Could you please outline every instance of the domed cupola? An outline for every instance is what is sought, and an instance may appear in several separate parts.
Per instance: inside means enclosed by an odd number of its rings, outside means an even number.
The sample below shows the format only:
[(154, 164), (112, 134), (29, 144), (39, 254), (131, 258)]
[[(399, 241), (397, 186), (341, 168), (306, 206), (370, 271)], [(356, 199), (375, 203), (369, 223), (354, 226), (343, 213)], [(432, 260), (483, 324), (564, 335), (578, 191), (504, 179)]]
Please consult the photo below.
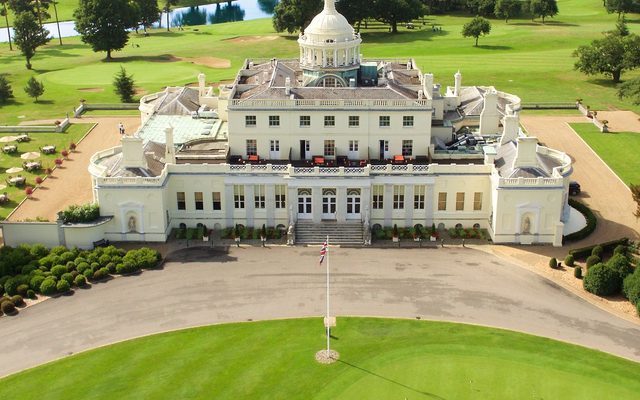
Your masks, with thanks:
[(347, 86), (350, 78), (357, 79), (357, 71), (359, 67), (361, 37), (354, 30), (345, 17), (336, 11), (334, 0), (325, 0), (322, 12), (315, 16), (298, 40), (300, 48), (300, 65), (304, 73), (304, 86)]

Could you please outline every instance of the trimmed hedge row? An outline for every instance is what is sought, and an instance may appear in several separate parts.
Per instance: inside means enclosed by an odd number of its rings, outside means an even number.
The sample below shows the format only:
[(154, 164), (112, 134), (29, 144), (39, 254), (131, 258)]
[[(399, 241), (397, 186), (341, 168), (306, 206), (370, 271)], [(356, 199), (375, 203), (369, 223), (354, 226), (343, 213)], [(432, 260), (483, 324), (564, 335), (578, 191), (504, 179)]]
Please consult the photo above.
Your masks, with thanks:
[(598, 245), (594, 245), (576, 249), (570, 251), (569, 254), (573, 256), (576, 260), (582, 260), (591, 255), (593, 251), (594, 247), (598, 246), (602, 247), (604, 251), (610, 251), (615, 248), (619, 245), (623, 245), (627, 246), (629, 242), (629, 238), (623, 238), (611, 241), (602, 243)]
[(596, 217), (590, 209), (584, 204), (574, 199), (570, 198), (568, 201), (569, 205), (574, 208), (582, 214), (585, 218), (587, 223), (584, 228), (576, 232), (564, 236), (563, 239), (565, 242), (570, 241), (575, 241), (583, 239), (589, 236), (595, 230), (597, 225), (597, 221)]

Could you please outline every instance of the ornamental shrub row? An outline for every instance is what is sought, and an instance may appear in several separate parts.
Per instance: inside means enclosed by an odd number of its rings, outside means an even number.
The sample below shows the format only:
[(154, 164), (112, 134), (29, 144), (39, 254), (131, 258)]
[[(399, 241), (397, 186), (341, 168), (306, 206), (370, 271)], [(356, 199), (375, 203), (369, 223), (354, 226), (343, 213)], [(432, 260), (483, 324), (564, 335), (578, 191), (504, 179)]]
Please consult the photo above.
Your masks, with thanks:
[(66, 209), (61, 212), (62, 220), (66, 223), (86, 223), (94, 221), (98, 219), (100, 214), (99, 211), (99, 206), (96, 204), (86, 204), (84, 205), (71, 205)]
[(601, 246), (605, 252), (611, 251), (621, 244), (627, 246), (629, 242), (629, 238), (622, 238), (615, 240), (611, 241), (602, 243), (598, 245), (589, 246), (582, 248), (575, 249), (570, 251), (569, 254), (573, 255), (574, 259), (579, 260), (583, 260), (592, 254), (594, 247)]
[(564, 242), (581, 240), (585, 238), (591, 234), (596, 228), (597, 224), (597, 220), (595, 216), (591, 210), (584, 204), (574, 199), (570, 198), (568, 201), (569, 205), (574, 208), (582, 214), (583, 214), (586, 220), (586, 226), (582, 229), (578, 231), (563, 237)]

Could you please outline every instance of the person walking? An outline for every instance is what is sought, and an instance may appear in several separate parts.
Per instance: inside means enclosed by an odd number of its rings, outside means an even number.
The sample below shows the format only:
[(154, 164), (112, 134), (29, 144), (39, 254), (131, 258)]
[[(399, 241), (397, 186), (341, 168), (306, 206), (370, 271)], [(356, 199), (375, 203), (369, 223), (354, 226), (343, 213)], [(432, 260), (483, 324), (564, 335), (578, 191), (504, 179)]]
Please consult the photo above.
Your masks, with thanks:
[(118, 125), (118, 128), (120, 135), (124, 135), (125, 133), (125, 128), (122, 122), (121, 121)]

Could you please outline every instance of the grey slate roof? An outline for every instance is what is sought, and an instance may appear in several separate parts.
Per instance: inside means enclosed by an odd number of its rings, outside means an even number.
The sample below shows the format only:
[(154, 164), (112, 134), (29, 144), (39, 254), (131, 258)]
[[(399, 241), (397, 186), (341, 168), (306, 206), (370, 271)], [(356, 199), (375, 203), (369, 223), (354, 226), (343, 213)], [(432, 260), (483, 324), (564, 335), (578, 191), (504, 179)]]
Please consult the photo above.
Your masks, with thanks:
[(494, 164), (500, 176), (506, 178), (516, 178), (521, 177), (526, 178), (551, 177), (554, 168), (561, 165), (561, 161), (546, 155), (536, 153), (536, 166), (512, 168), (517, 155), (517, 146), (514, 140), (498, 147)]

